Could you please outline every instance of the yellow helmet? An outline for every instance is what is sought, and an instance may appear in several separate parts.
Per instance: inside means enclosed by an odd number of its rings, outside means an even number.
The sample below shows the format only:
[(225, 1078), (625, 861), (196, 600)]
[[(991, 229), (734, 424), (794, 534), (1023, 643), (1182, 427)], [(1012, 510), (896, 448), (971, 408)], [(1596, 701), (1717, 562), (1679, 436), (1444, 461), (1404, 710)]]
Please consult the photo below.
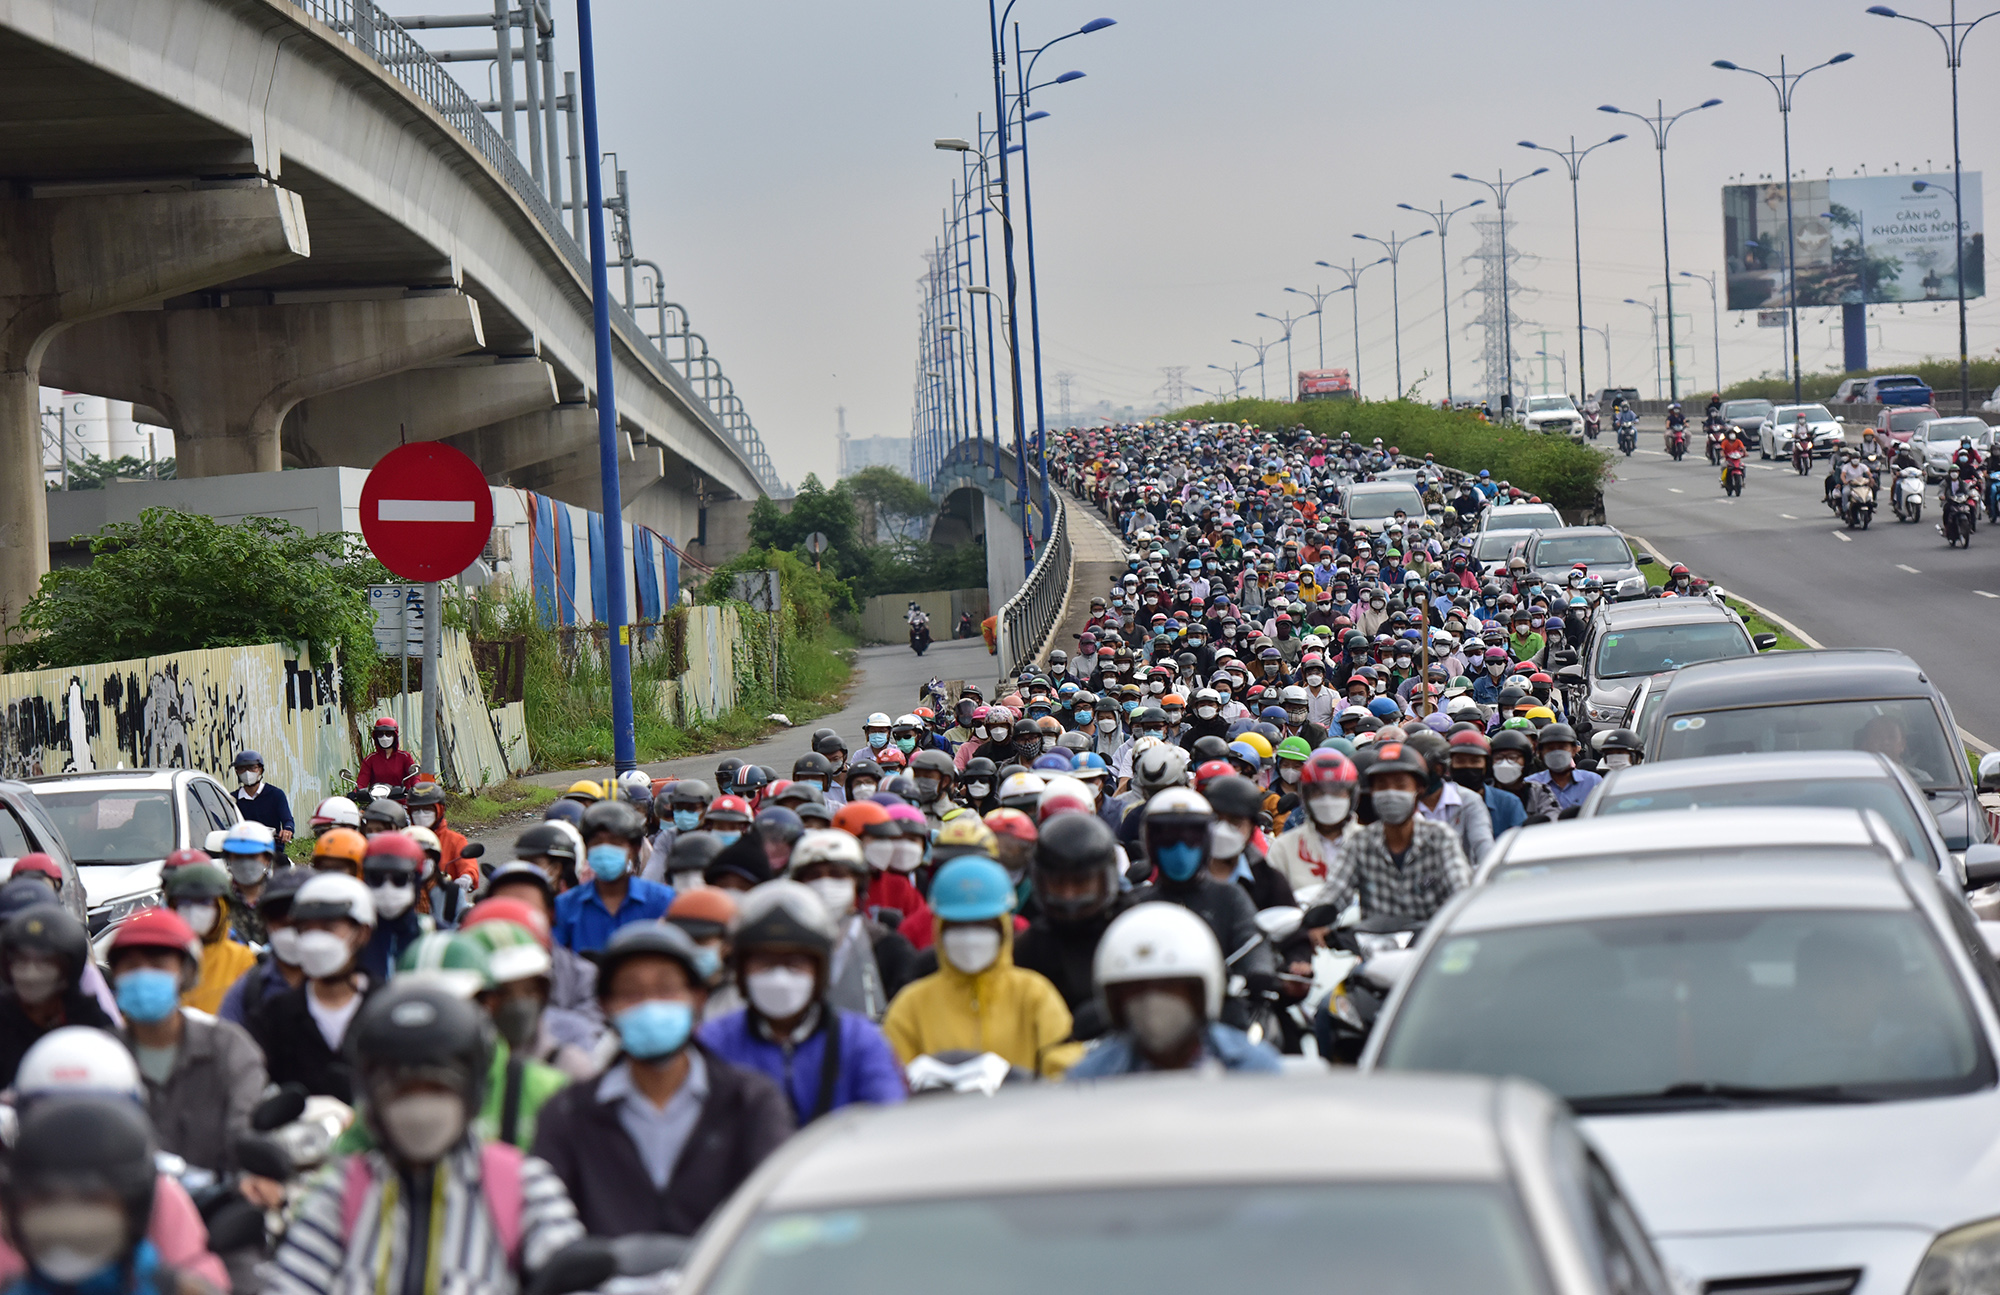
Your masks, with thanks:
[(1273, 758), (1273, 749), (1267, 739), (1261, 734), (1250, 730), (1239, 735), (1235, 740), (1249, 745), (1258, 752), (1261, 759), (1269, 761)]
[(1536, 706), (1529, 709), (1525, 714), (1525, 718), (1531, 721), (1540, 720), (1554, 722), (1555, 718), (1553, 710), (1546, 706)]
[(602, 784), (588, 780), (577, 780), (565, 792), (562, 798), (579, 800), (587, 805), (605, 798), (605, 790)]
[(961, 814), (944, 823), (938, 831), (934, 846), (934, 859), (941, 860), (964, 854), (981, 854), (990, 858), (997, 858), (997, 840), (993, 831), (975, 814)]

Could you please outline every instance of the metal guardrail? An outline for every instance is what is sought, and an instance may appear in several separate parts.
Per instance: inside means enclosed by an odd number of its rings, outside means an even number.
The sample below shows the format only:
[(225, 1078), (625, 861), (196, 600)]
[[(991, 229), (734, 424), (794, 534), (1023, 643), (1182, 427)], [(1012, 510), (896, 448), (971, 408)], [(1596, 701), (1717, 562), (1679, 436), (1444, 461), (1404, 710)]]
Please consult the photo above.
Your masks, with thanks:
[[(589, 258), (564, 225), (561, 215), (481, 108), (436, 58), (393, 18), (371, 0), (289, 0), (295, 7), (314, 17), (368, 57), (435, 111), (479, 154), (488, 160), (534, 216), (557, 249), (587, 283), (591, 277)], [(777, 493), (783, 486), (754, 425), (741, 437), (724, 426), (723, 430), (767, 492)], [(648, 338), (635, 320), (622, 307), (612, 313), (613, 324), (631, 346), (653, 351), (665, 368), (674, 369), (674, 362)], [(713, 416), (720, 422), (725, 411), (705, 399)]]
[(1067, 522), (1067, 506), (1058, 494), (1049, 496), (1055, 513), (1053, 528), (1023, 586), (1001, 608), (997, 617), (997, 656), (1004, 676), (1010, 678), (1036, 657), (1065, 609), (1073, 576), (1072, 552)]

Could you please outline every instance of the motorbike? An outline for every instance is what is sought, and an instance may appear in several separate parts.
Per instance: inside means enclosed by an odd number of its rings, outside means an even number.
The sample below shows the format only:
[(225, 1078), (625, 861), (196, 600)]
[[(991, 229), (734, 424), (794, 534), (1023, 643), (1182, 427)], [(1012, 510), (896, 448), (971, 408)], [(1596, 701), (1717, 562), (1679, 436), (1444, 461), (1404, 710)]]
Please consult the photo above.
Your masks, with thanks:
[(922, 657), (932, 642), (931, 631), (927, 620), (912, 623), (909, 633), (910, 646), (916, 655)]
[(1871, 483), (1864, 481), (1853, 484), (1849, 489), (1849, 497), (1844, 519), (1846, 526), (1851, 529), (1858, 526), (1866, 531), (1875, 510), (1875, 492)]
[(1808, 474), (1811, 470), (1813, 455), (1810, 435), (1794, 435), (1791, 452), (1793, 464), (1797, 473), (1802, 476)]
[(1637, 436), (1636, 427), (1630, 426), (1620, 426), (1617, 437), (1617, 444), (1620, 451), (1629, 457), (1637, 448)]
[(969, 1050), (948, 1050), (933, 1054), (924, 1054), (913, 1058), (904, 1072), (911, 1097), (941, 1094), (992, 1096), (1005, 1085), (1032, 1083), (1036, 1079), (1032, 1072), (1011, 1065), (1004, 1057), (992, 1052), (976, 1053)]
[(1706, 456), (1711, 466), (1720, 467), (1722, 438), (1718, 431), (1712, 430), (1707, 434), (1706, 443)]
[(1978, 506), (1970, 485), (1953, 478), (1948, 478), (1940, 488), (1943, 516), (1938, 530), (1946, 537), (1949, 546), (1969, 547), (1970, 539), (1977, 526)]
[(1987, 475), (1985, 491), (1985, 504), (1989, 522), (2000, 523), (2000, 472), (1994, 472)]
[(1388, 996), (1412, 960), (1411, 948), (1423, 925), (1421, 921), (1401, 916), (1366, 918), (1353, 927), (1334, 927), (1327, 936), (1329, 946), (1358, 959), (1313, 1015), (1312, 1028), (1322, 1059), (1352, 1066), (1358, 1061)]
[(1924, 483), (1922, 470), (1912, 467), (1905, 467), (1895, 471), (1891, 486), (1891, 503), (1892, 511), (1899, 522), (1919, 522), (1922, 510)]
[(1597, 439), (1600, 433), (1600, 420), (1598, 412), (1594, 409), (1585, 410), (1584, 421), (1584, 426), (1586, 438), (1593, 441)]
[(1742, 453), (1731, 453), (1722, 476), (1722, 483), (1726, 495), (1740, 497), (1743, 488), (1745, 468)]
[(1668, 454), (1673, 461), (1679, 462), (1684, 459), (1688, 443), (1688, 436), (1684, 428), (1678, 429), (1669, 428), (1666, 438), (1666, 445)]

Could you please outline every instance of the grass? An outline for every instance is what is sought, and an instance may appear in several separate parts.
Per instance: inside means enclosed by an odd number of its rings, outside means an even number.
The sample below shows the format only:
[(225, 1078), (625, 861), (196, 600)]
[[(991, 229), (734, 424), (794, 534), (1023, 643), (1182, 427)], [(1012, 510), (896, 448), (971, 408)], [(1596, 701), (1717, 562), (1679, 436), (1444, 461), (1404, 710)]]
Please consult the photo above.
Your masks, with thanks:
[[(1805, 650), (1808, 645), (1782, 627), (1770, 621), (1739, 599), (1728, 596), (1725, 592), (1725, 603), (1740, 616), (1751, 634), (1771, 633), (1777, 635), (1777, 650)], [(1640, 565), (1640, 570), (1646, 577), (1649, 587), (1661, 587), (1667, 583), (1667, 568), (1659, 563), (1649, 563)]]
[(465, 831), (479, 828), (511, 815), (535, 809), (556, 799), (560, 793), (556, 789), (511, 780), (469, 795), (447, 792), (445, 808), (447, 822), (456, 830)]

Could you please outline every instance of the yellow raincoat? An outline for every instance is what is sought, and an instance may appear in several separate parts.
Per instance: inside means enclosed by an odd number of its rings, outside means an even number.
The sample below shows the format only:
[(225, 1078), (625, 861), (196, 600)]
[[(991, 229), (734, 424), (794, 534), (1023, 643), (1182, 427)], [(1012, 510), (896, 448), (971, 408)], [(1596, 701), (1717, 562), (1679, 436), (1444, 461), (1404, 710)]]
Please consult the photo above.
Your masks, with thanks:
[(882, 1022), (882, 1030), (905, 1067), (917, 1056), (952, 1050), (997, 1053), (1012, 1064), (1051, 1078), (1058, 1077), (1082, 1056), (1084, 1045), (1070, 1041), (1072, 1016), (1055, 985), (1039, 973), (1015, 966), (1012, 961), (1013, 925), (1011, 918), (1002, 920), (1003, 938), (994, 964), (974, 976), (953, 967), (942, 949), (943, 919), (934, 919), (933, 947), (937, 950), (939, 970), (906, 986), (893, 999)]
[(202, 945), (200, 977), (195, 987), (182, 993), (182, 1004), (213, 1015), (218, 1012), (228, 991), (257, 961), (257, 954), (250, 948), (229, 938), (229, 905), (238, 902), (233, 896), (218, 901), (218, 918)]

